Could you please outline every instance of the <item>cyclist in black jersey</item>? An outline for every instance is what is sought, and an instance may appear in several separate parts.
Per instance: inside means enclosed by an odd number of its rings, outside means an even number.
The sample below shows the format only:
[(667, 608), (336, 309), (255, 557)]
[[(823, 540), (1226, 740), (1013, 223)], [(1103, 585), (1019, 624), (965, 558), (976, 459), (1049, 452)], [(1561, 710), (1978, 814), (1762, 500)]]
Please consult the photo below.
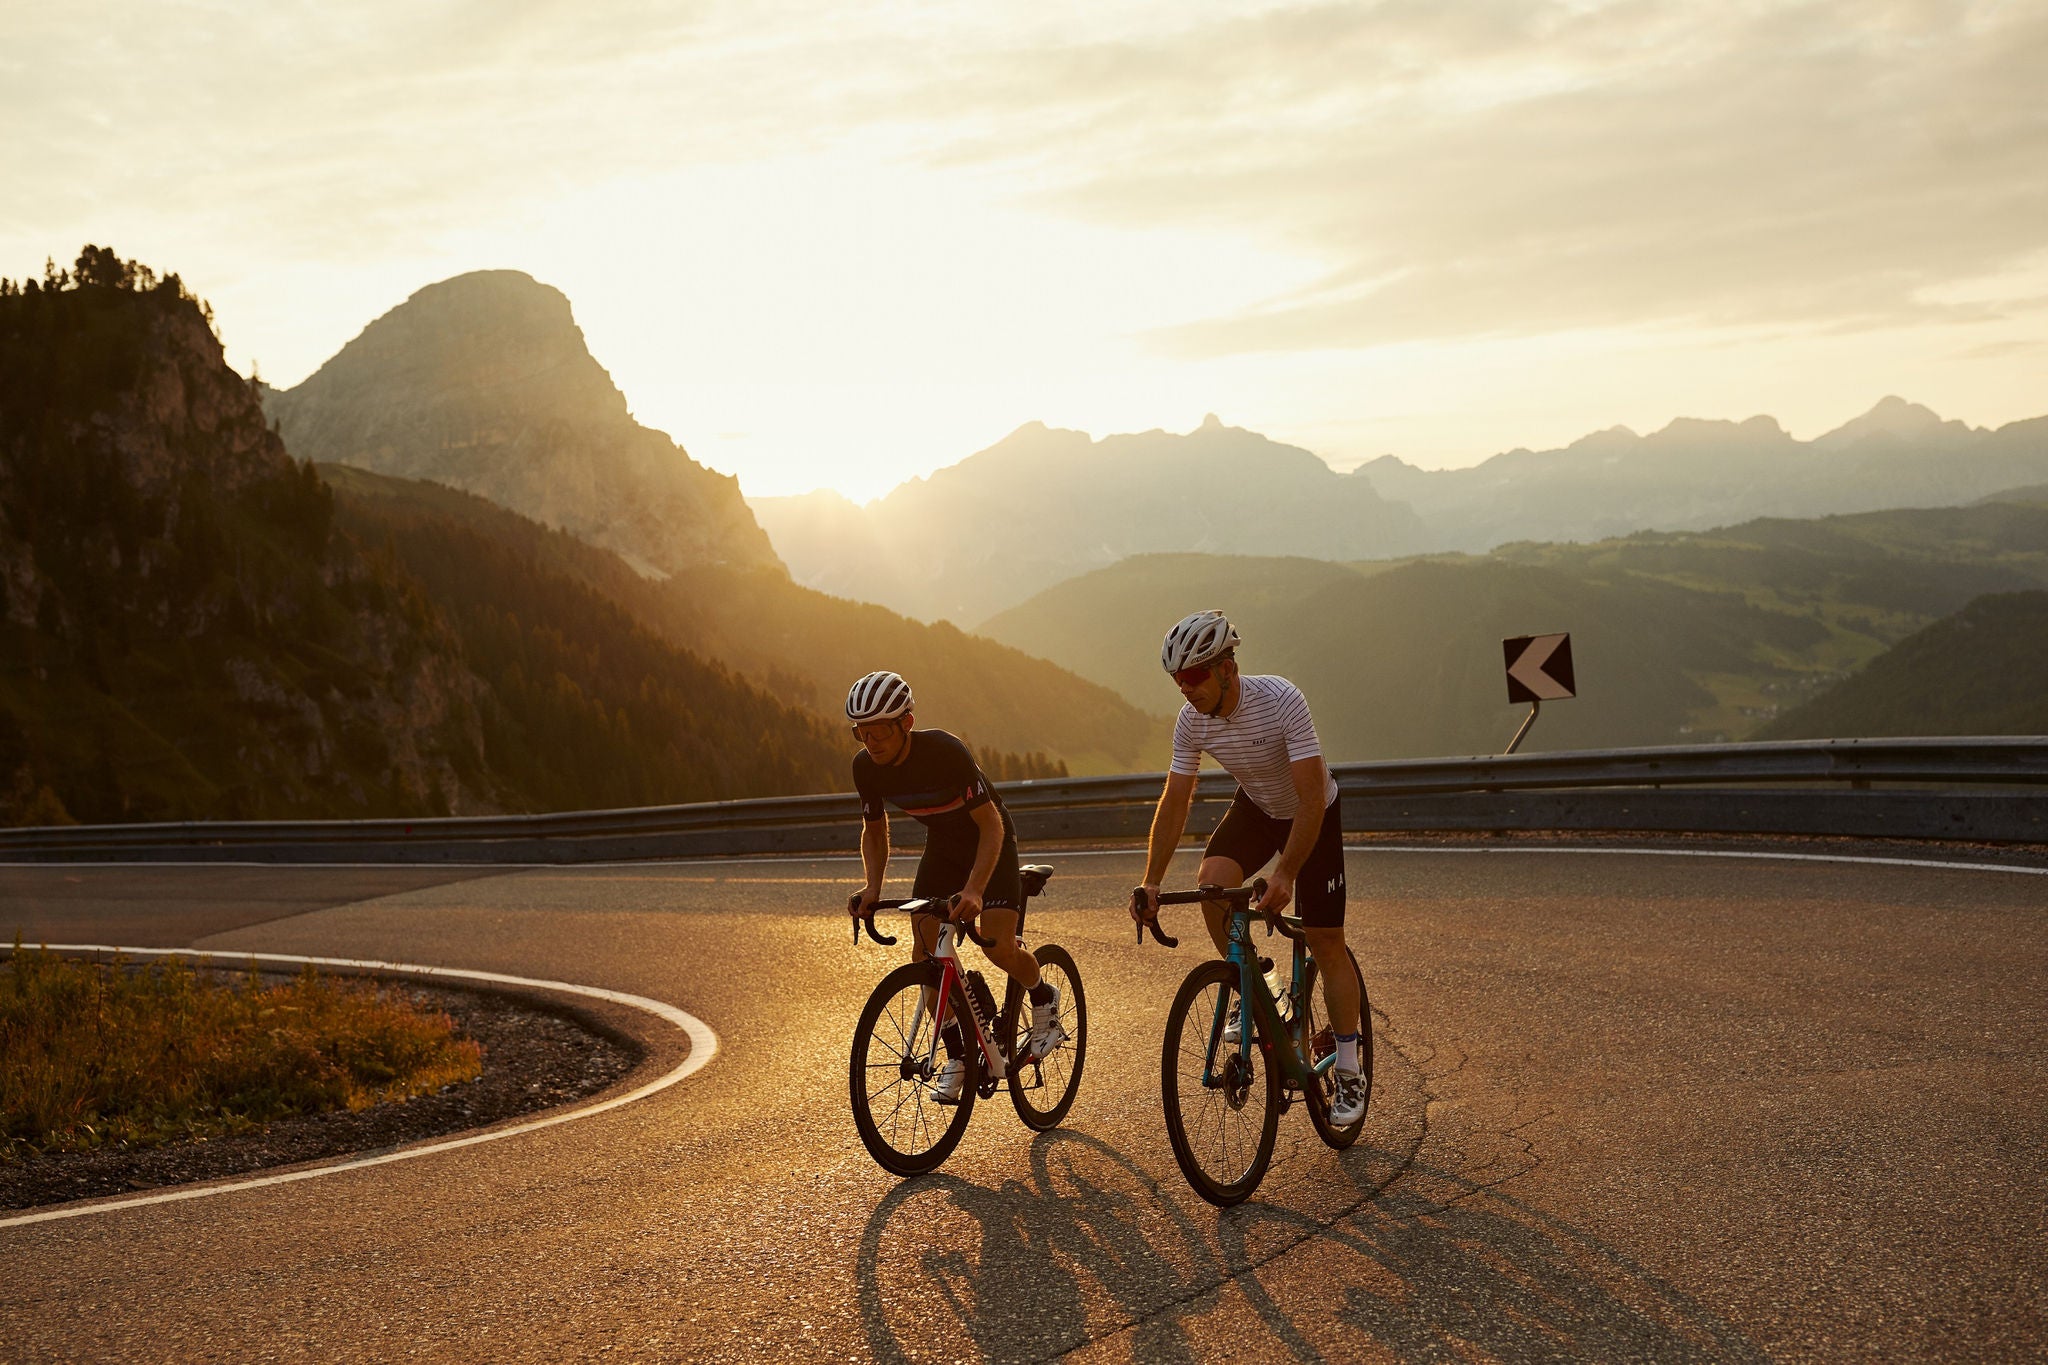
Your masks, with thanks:
[[(915, 730), (910, 685), (893, 672), (875, 672), (857, 681), (849, 691), (845, 710), (863, 750), (853, 758), (852, 773), (862, 812), (861, 855), (867, 882), (849, 901), (849, 912), (858, 917), (880, 897), (890, 851), (888, 805), (925, 824), (928, 836), (911, 894), (919, 898), (956, 897), (954, 919), (981, 919), (989, 958), (1028, 992), (1032, 1002), (1031, 1050), (1042, 1056), (1059, 1043), (1059, 989), (1041, 981), (1037, 961), (1020, 943), (1024, 905), (1014, 827), (1000, 799), (960, 739), (941, 729)], [(941, 1035), (949, 1060), (936, 1079), (933, 1096), (941, 1102), (957, 1102), (963, 1086), (965, 1039), (950, 1020)], [(926, 961), (936, 945), (941, 922), (936, 914), (914, 915), (912, 961)]]

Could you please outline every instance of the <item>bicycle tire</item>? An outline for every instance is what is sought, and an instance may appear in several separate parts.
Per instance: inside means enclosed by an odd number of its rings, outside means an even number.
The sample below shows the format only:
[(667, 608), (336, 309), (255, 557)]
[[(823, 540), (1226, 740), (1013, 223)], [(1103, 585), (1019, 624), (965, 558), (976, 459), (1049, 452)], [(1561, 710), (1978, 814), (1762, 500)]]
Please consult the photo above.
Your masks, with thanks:
[[(1168, 1135), (1176, 1160), (1192, 1188), (1207, 1201), (1224, 1208), (1242, 1202), (1257, 1189), (1270, 1163), (1276, 1141), (1280, 1101), (1279, 1075), (1254, 1048), (1244, 1053), (1220, 1042), (1220, 1019), (1239, 992), (1238, 967), (1213, 959), (1195, 968), (1182, 983), (1169, 1010), (1162, 1048), (1162, 1098)], [(1225, 1055), (1225, 1065), (1252, 1068), (1221, 1087), (1205, 1087), (1201, 1081), (1212, 1045)], [(1261, 1112), (1246, 1118), (1255, 1103)]]
[(1033, 953), (1043, 977), (1062, 989), (1060, 1020), (1069, 1037), (1039, 1061), (1018, 1061), (1019, 1017), (1023, 1009), (1022, 993), (1013, 980), (1003, 1014), (1003, 1049), (1012, 1059), (1008, 1087), (1018, 1118), (1033, 1131), (1046, 1131), (1063, 1121), (1077, 1094), (1086, 1058), (1087, 1022), (1085, 994), (1077, 968), (1065, 948), (1043, 943)]
[[(1350, 1125), (1338, 1126), (1331, 1119), (1330, 1108), (1334, 1095), (1334, 1080), (1327, 1072), (1304, 1096), (1313, 1127), (1319, 1138), (1333, 1150), (1345, 1150), (1354, 1144), (1362, 1131), (1366, 1114)], [(1322, 1025), (1322, 1004), (1317, 990), (1319, 966), (1311, 956), (1306, 962), (1303, 1018), (1295, 1033), (1306, 1060), (1313, 1037)], [(1355, 955), (1346, 947), (1360, 984), (1360, 1069), (1366, 1088), (1367, 1113), (1371, 1102), (1373, 1072), (1370, 1009), (1362, 974)]]
[(903, 964), (886, 975), (867, 1000), (855, 1029), (849, 1065), (849, 1096), (855, 1125), (868, 1152), (885, 1170), (904, 1177), (927, 1173), (940, 1165), (959, 1143), (971, 1116), (980, 1079), (980, 1061), (970, 1037), (964, 1058), (968, 1070), (958, 1105), (940, 1105), (931, 1095), (931, 1078), (903, 1074), (905, 1058), (921, 1058), (930, 1046), (931, 1022), (928, 1012), (914, 1037), (906, 1037), (919, 997), (934, 975), (927, 964)]

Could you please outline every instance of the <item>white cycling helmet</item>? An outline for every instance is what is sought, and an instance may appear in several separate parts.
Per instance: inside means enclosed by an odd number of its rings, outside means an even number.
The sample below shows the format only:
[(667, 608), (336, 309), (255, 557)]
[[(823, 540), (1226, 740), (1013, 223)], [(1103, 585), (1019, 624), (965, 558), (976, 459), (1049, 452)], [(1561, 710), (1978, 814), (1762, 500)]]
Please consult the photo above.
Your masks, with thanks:
[(1240, 638), (1223, 613), (1217, 610), (1204, 610), (1189, 615), (1167, 632), (1161, 648), (1161, 665), (1169, 674), (1212, 662), (1240, 644)]
[(912, 711), (913, 702), (912, 690), (907, 682), (894, 672), (876, 670), (861, 678), (849, 689), (845, 704), (846, 715), (856, 725), (897, 718)]

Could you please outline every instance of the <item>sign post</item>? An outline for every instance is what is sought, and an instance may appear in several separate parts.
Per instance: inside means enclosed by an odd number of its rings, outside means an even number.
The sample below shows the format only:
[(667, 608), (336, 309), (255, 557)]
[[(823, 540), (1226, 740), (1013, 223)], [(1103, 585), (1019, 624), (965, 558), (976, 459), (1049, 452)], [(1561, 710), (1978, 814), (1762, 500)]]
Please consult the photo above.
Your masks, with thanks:
[(1504, 755), (1512, 755), (1536, 720), (1542, 700), (1568, 699), (1575, 696), (1575, 682), (1569, 633), (1514, 637), (1503, 640), (1509, 700), (1511, 704), (1530, 703), (1531, 710), (1505, 750)]

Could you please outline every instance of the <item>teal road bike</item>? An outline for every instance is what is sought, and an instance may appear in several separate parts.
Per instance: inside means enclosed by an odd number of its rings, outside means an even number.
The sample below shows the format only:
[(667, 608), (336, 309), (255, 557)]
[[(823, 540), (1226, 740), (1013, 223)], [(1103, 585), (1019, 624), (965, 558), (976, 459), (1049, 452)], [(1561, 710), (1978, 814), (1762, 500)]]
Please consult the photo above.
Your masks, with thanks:
[[(1263, 878), (1241, 888), (1204, 887), (1159, 895), (1160, 906), (1224, 901), (1230, 911), (1227, 958), (1198, 964), (1183, 981), (1168, 1012), (1162, 1050), (1162, 1095), (1166, 1125), (1175, 1158), (1190, 1185), (1206, 1200), (1221, 1207), (1241, 1203), (1259, 1187), (1274, 1153), (1280, 1113), (1303, 1102), (1317, 1135), (1332, 1149), (1345, 1150), (1358, 1139), (1365, 1117), (1341, 1128), (1331, 1119), (1336, 1053), (1334, 1033), (1322, 1017), (1317, 962), (1308, 952), (1300, 918), (1283, 914), (1266, 917), (1269, 936), (1276, 930), (1292, 942), (1291, 980), (1278, 996), (1268, 983), (1272, 965), (1255, 952), (1250, 933), (1251, 908), (1265, 893)], [(1369, 1103), (1373, 1073), (1370, 1007), (1361, 971), (1359, 1057)], [(1144, 920), (1144, 891), (1133, 891), (1140, 944), (1147, 929), (1162, 946), (1177, 947), (1179, 940), (1163, 933), (1155, 920)]]

